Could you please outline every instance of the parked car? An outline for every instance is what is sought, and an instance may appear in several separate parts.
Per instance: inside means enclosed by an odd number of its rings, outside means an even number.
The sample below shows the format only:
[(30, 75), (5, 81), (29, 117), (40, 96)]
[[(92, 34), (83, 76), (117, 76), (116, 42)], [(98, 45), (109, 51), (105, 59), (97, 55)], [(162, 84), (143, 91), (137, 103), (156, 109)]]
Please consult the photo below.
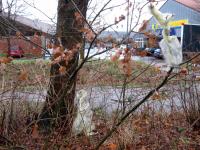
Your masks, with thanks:
[(15, 46), (11, 46), (9, 50), (9, 56), (14, 57), (20, 57), (20, 58), (24, 56), (24, 52), (22, 48), (18, 45), (13, 45)]
[(127, 46), (125, 44), (121, 44), (120, 47), (121, 50), (125, 49)]
[(145, 50), (145, 47), (139, 47), (141, 48), (137, 48), (137, 50), (141, 51)]
[(45, 51), (44, 55), (44, 59), (50, 59), (53, 52), (53, 49), (47, 49), (48, 51), (49, 52)]
[(126, 49), (124, 48), (132, 49), (134, 47), (130, 44), (121, 44), (119, 48), (122, 50)]
[(160, 59), (163, 59), (163, 55), (161, 49), (159, 48), (155, 50), (153, 56)]
[(153, 55), (155, 50), (157, 49), (155, 48), (146, 48), (145, 51), (147, 51), (147, 55), (150, 56), (152, 56)]

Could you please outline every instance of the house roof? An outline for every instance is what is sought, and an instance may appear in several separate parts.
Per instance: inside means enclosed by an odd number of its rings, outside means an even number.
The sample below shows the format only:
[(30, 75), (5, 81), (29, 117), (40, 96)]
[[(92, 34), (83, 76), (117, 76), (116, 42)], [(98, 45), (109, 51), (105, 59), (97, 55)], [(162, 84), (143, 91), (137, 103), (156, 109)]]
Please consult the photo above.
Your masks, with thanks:
[[(56, 26), (52, 24), (45, 23), (41, 21), (36, 19), (34, 20), (28, 18), (23, 16), (15, 15), (11, 15), (10, 17), (11, 19), (24, 25), (39, 31), (41, 31), (45, 33), (52, 34), (54, 34), (56, 29)], [(7, 13), (4, 12), (3, 11), (2, 16), (6, 17), (8, 16)]]
[(55, 25), (45, 23), (40, 21), (41, 20), (35, 19), (37, 20), (32, 20), (28, 18), (21, 16), (17, 16), (16, 18), (16, 22), (17, 21), (27, 26), (29, 26), (37, 30), (41, 31), (45, 33), (52, 34), (55, 32)]
[[(200, 12), (200, 0), (172, 0), (175, 1), (180, 4), (192, 9), (196, 11)], [(160, 10), (169, 0), (166, 0), (159, 9)], [(152, 15), (151, 18), (150, 17), (149, 22), (153, 17)]]
[(199, 12), (200, 12), (200, 1), (198, 0), (175, 0), (175, 1), (184, 5), (190, 8)]

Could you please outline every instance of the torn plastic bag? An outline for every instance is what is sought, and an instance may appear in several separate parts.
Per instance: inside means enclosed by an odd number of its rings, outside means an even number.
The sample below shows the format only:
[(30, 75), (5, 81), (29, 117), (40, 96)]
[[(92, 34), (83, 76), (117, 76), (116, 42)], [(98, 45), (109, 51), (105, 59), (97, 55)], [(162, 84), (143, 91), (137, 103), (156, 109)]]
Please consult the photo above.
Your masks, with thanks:
[(87, 98), (87, 92), (84, 90), (80, 90), (77, 94), (78, 106), (77, 111), (77, 115), (74, 121), (73, 126), (73, 132), (76, 134), (81, 134), (79, 133), (84, 132), (87, 136), (88, 134), (88, 136), (93, 134), (92, 129), (93, 131), (95, 127), (93, 123), (92, 124), (92, 119), (93, 113), (91, 109), (90, 104)]
[(181, 45), (176, 36), (168, 36), (166, 40), (166, 38), (162, 39), (160, 43), (159, 44), (165, 59), (166, 63), (170, 66), (175, 66), (179, 65), (182, 61), (183, 57), (182, 56), (182, 49)]

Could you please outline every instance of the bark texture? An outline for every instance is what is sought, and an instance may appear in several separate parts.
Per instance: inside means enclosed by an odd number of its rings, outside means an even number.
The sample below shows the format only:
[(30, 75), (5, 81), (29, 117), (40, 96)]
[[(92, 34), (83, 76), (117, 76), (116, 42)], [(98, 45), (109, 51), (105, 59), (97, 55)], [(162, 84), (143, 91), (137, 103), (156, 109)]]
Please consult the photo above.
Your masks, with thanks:
[[(76, 76), (70, 79), (70, 77), (76, 68), (78, 64), (78, 53), (73, 56), (72, 61), (70, 61), (67, 66), (64, 60), (58, 64), (52, 64), (50, 72), (51, 78), (50, 76), (50, 81), (49, 85), (48, 94), (46, 98), (46, 102), (41, 114), (40, 117), (39, 125), (44, 128), (62, 127), (70, 133), (73, 121), (74, 103), (76, 83)], [(85, 18), (86, 15), (88, 0), (73, 0), (75, 1), (67, 0), (69, 1), (63, 0), (58, 0), (58, 6), (57, 11), (58, 9), (57, 28), (57, 37), (59, 37), (64, 48), (70, 50), (72, 50), (77, 44), (82, 42), (82, 34), (78, 30), (83, 27), (83, 22), (82, 24), (78, 23), (75, 17), (75, 12), (78, 12), (77, 7)], [(65, 66), (67, 69), (67, 73), (61, 76), (59, 72), (60, 66)]]

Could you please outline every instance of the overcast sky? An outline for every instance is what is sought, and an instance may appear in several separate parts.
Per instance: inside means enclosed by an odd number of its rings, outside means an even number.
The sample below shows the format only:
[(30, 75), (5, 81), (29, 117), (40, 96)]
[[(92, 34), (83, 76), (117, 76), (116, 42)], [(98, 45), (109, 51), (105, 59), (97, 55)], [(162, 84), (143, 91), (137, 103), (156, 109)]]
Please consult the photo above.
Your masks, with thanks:
[[(18, 5), (24, 6), (20, 9), (24, 11), (21, 13), (27, 17), (34, 19), (38, 19), (45, 22), (52, 23), (52, 20), (48, 18), (52, 18), (54, 22), (56, 22), (56, 18), (57, 4), (58, 0), (19, 0)], [(127, 15), (127, 11), (125, 10), (127, 6), (126, 4), (123, 6), (108, 10), (103, 13), (102, 14), (100, 18), (101, 20), (101, 24), (109, 24), (114, 22), (115, 18), (115, 17), (119, 17), (122, 14), (126, 16)], [(93, 15), (98, 12), (98, 10), (109, 0), (92, 0), (91, 8), (88, 12), (88, 16)], [(149, 19), (151, 15), (149, 13), (147, 7), (143, 9), (142, 16), (140, 20), (140, 21)], [(127, 22), (126, 20), (113, 28), (116, 30), (121, 31), (125, 31)], [(110, 7), (115, 6), (121, 4), (122, 4), (128, 0), (114, 0), (107, 6)], [(138, 8), (142, 6), (147, 0), (130, 0), (130, 2), (136, 1), (136, 4), (138, 4)], [(134, 17), (133, 26), (135, 21), (136, 22), (138, 14), (138, 10), (134, 11)], [(12, 0), (3, 0), (3, 4), (5, 8), (6, 6), (6, 2)], [(161, 0), (162, 2), (160, 3), (158, 7), (162, 5), (165, 0)], [(36, 9), (32, 7), (36, 7), (38, 9)]]

